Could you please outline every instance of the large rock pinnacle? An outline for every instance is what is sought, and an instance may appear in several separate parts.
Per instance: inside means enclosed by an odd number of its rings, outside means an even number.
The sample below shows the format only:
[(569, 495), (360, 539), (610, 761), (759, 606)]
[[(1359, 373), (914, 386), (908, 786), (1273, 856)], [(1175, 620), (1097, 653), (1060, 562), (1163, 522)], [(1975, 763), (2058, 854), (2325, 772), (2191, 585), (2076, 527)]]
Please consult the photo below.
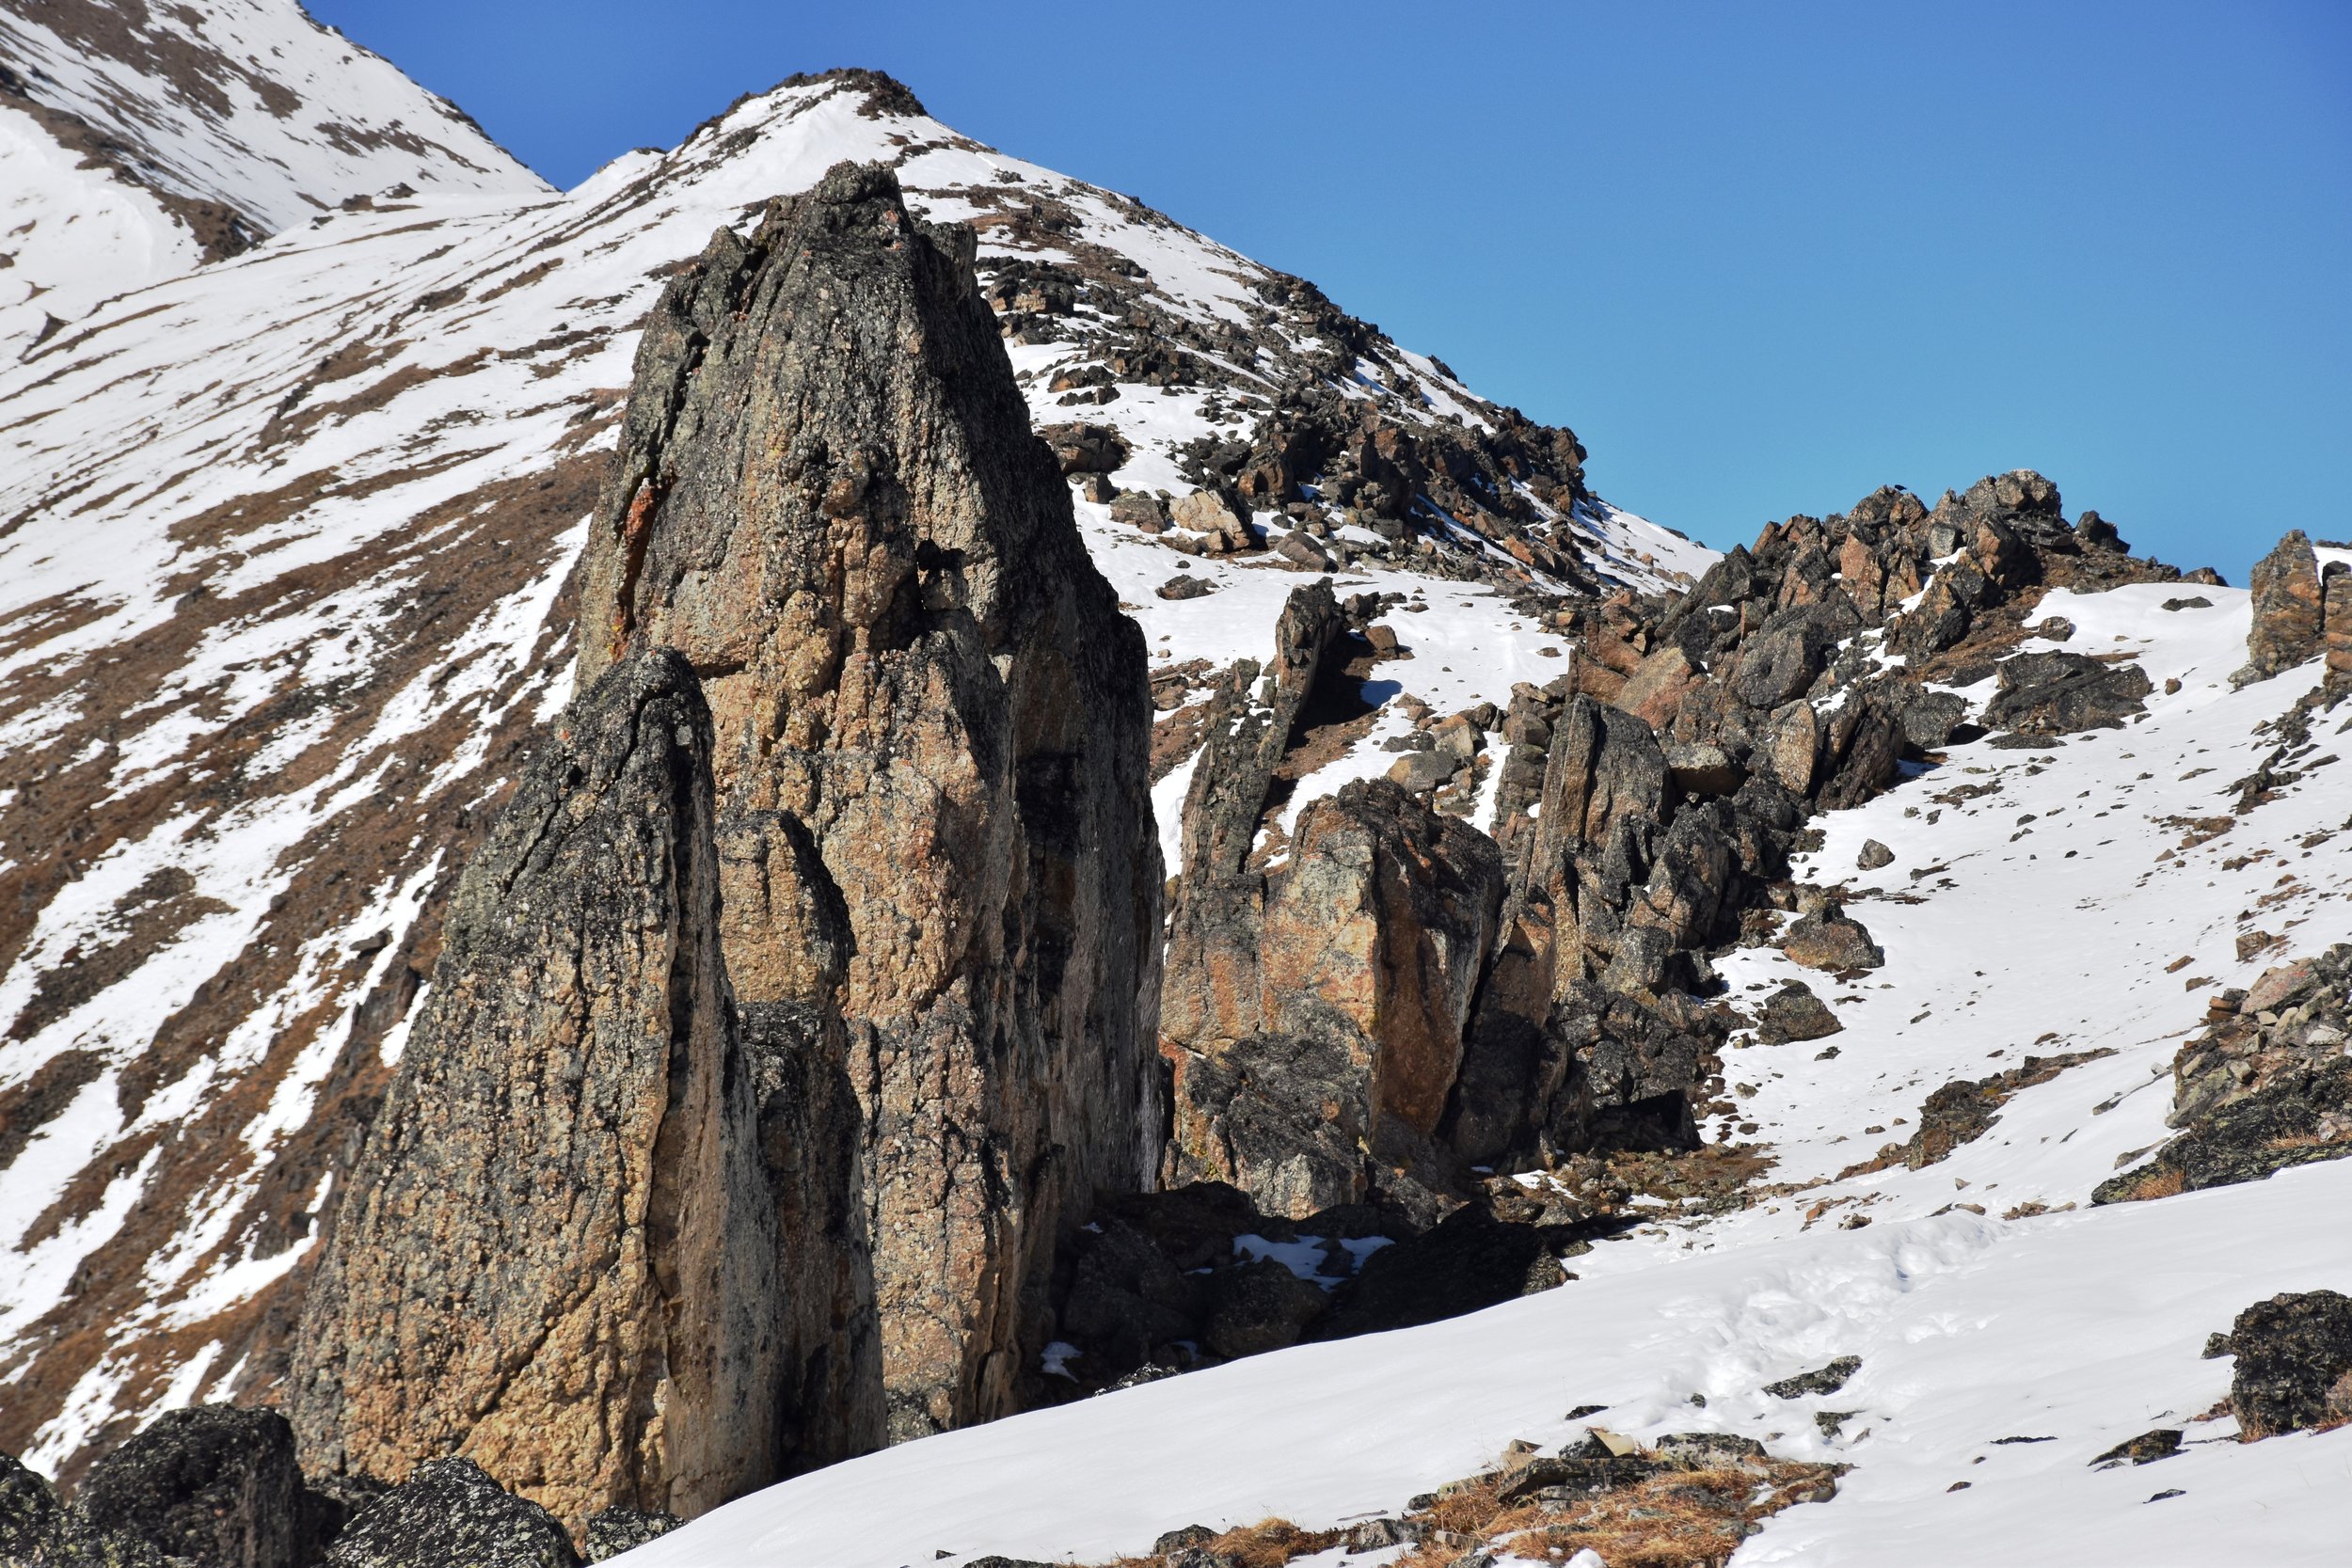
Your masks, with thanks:
[(1157, 1163), (1155, 1031), (1161, 870), (1148, 797), (1149, 697), (1143, 640), (1087, 556), (1052, 452), (1032, 435), (996, 326), (975, 289), (971, 233), (912, 219), (888, 170), (841, 165), (808, 195), (773, 204), (749, 241), (722, 230), (648, 323), (620, 453), (585, 555), (581, 683), (639, 644), (677, 649), (699, 674), (714, 714), (725, 957), (747, 1034), (824, 1076), (845, 1074), (892, 1440), (1008, 1413), (1021, 1363), (1042, 1348), (1041, 1289), (1065, 1208), (1149, 1184)]
[(753, 1077), (731, 1021), (719, 943), (719, 884), (707, 707), (683, 659), (656, 649), (612, 666), (569, 711), (458, 885), (428, 996), (357, 1169), (305, 1308), (286, 1404), (313, 1467), (402, 1481), (420, 1462), (459, 1452), (568, 1520), (613, 1504), (693, 1514), (772, 1478), (779, 1388), (775, 1201), (759, 1156)]

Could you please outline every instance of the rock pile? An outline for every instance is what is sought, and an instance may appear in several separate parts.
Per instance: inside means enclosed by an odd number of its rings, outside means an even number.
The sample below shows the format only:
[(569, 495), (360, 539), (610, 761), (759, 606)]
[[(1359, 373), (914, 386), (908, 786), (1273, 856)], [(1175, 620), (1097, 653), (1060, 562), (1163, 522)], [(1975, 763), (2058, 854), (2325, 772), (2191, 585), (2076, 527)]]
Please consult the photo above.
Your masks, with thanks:
[(2149, 1162), (2100, 1184), (2094, 1202), (2130, 1201), (2257, 1180), (2296, 1164), (2352, 1155), (2352, 944), (2338, 944), (2322, 954), (2274, 967), (2246, 991), (2225, 990), (2208, 1004), (2208, 1027), (2181, 1049), (2174, 1062), (2175, 1103), (2168, 1123), (2183, 1131)]

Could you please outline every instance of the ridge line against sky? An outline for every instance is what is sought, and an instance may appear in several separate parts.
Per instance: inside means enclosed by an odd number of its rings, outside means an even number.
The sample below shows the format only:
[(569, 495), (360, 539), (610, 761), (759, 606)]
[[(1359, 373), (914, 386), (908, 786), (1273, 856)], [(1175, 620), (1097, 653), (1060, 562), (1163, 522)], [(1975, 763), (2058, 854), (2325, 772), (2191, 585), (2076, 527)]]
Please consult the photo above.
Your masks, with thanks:
[(310, 9), (457, 103), (520, 158), (566, 187), (630, 146), (670, 146), (730, 101), (796, 71), (865, 64), (898, 75), (943, 121), (1014, 154), (1133, 195), (1263, 262), (1305, 277), (1408, 346), (1442, 356), (1479, 390), (1584, 438), (1594, 487), (1613, 501), (1724, 547), (1788, 513), (1839, 511), (1881, 483), (1934, 495), (1988, 472), (2030, 466), (2116, 522), (2137, 548), (2186, 567), (2211, 562), (2236, 582), (2285, 528), (2352, 537), (2340, 479), (2352, 405), (2352, 8), (2315, 0), (1949, 8), (1478, 5), (1446, 15), (1395, 4), (1146, 8), (755, 5), (746, 0), (316, 1)]

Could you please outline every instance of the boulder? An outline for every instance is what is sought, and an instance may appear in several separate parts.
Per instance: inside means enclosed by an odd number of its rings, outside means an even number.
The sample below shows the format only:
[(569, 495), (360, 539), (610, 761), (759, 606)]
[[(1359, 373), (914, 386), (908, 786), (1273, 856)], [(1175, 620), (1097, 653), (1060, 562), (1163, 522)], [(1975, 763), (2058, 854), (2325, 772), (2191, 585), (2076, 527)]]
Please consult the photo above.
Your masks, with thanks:
[(1808, 968), (1830, 972), (1875, 969), (1885, 962), (1883, 951), (1873, 942), (1866, 927), (1834, 907), (1825, 907), (1800, 918), (1788, 928), (1780, 945), (1790, 960)]
[(326, 1568), (578, 1568), (580, 1560), (561, 1523), (543, 1507), (501, 1490), (480, 1466), (465, 1457), (424, 1462), (353, 1523), (325, 1554)]
[(1330, 1303), (1322, 1287), (1297, 1276), (1280, 1261), (1264, 1259), (1221, 1272), (1215, 1280), (1204, 1327), (1204, 1346), (1212, 1354), (1230, 1359), (1286, 1347), (1296, 1342), (1308, 1326), (1324, 1314)]
[(1124, 466), (1130, 454), (1128, 445), (1114, 427), (1083, 421), (1039, 427), (1037, 434), (1052, 449), (1059, 472), (1065, 475), (1106, 475)]
[(1837, 1393), (1861, 1368), (1862, 1360), (1857, 1356), (1838, 1356), (1820, 1369), (1765, 1385), (1762, 1391), (1776, 1398), (1789, 1400), (1811, 1396), (1823, 1396)]
[(2236, 1357), (2229, 1400), (2244, 1438), (2251, 1441), (2291, 1431), (2352, 1422), (2352, 1299), (2330, 1290), (2281, 1294), (2240, 1311), (2229, 1334), (2229, 1347)]
[(1129, 489), (1121, 491), (1109, 504), (1112, 520), (1150, 533), (1161, 533), (1169, 524), (1168, 505), (1158, 496), (1149, 492)]
[(1840, 1033), (1844, 1027), (1832, 1009), (1803, 982), (1789, 981), (1764, 1002), (1758, 1023), (1758, 1037), (1763, 1043), (1773, 1045), (1813, 1040)]
[(587, 1519), (582, 1535), (587, 1563), (602, 1562), (659, 1538), (680, 1526), (684, 1522), (672, 1514), (612, 1507)]
[(9, 1455), (0, 1454), (0, 1563), (39, 1562), (61, 1528), (65, 1514), (49, 1481)]
[[(854, 1098), (856, 1201), (839, 1235), (809, 1239), (871, 1283), (881, 1400), (835, 1355), (807, 1421), (844, 1429), (830, 1452), (1008, 1414), (1048, 1331), (1040, 1308), (1064, 1210), (1147, 1183), (1157, 1164), (1156, 971), (1164, 879), (1149, 797), (1151, 701), (1144, 640), (1088, 556), (1057, 451), (1035, 437), (995, 325), (975, 289), (972, 231), (918, 222), (885, 167), (841, 165), (805, 195), (772, 203), (749, 241), (723, 232), (665, 294), (640, 341), (636, 388), (583, 561), (581, 679), (633, 642), (676, 648), (702, 675), (724, 743), (712, 760), (723, 829), (724, 961), (747, 1029), (771, 1013), (803, 1019), (821, 1089)], [(1057, 433), (1067, 450), (1108, 453), (1108, 439), (1080, 427)]]
[(1428, 751), (1407, 752), (1390, 767), (1386, 778), (1409, 793), (1423, 794), (1447, 783), (1466, 767), (1465, 759), (1452, 750), (1434, 748)]
[(1865, 842), (1858, 854), (1856, 862), (1857, 869), (1867, 871), (1880, 869), (1891, 863), (1895, 858), (1893, 851), (1883, 844), (1872, 839)]
[(313, 1560), (322, 1544), (295, 1458), (294, 1431), (277, 1411), (210, 1405), (167, 1411), (97, 1463), (75, 1490), (70, 1515), (75, 1528), (93, 1538), (129, 1538), (165, 1557), (228, 1568), (294, 1568)]
[(1743, 771), (1722, 747), (1710, 744), (1685, 744), (1666, 748), (1664, 753), (1669, 781), (1682, 794), (1696, 798), (1733, 794), (1744, 780)]
[(1255, 545), (1245, 522), (1221, 497), (1213, 491), (1197, 489), (1179, 499), (1171, 507), (1171, 520), (1174, 526), (1202, 534), (1218, 543), (1221, 550), (1228, 553), (1249, 549)]
[(2300, 529), (2290, 531), (2268, 554), (2256, 562), (2250, 578), (2251, 609), (2247, 664), (2232, 678), (2237, 686), (2266, 678), (2308, 661), (2322, 653), (2323, 615), (2322, 585), (2316, 554), (2309, 537)]
[(2034, 736), (2062, 736), (2098, 728), (2122, 727), (2131, 716), (2145, 711), (2145, 700), (2153, 688), (2146, 673), (2135, 664), (2105, 664), (2090, 657), (2063, 651), (2015, 655), (1998, 665), (1996, 692), (1984, 711), (1985, 725)]
[(1155, 595), (1165, 600), (1181, 601), (1205, 596), (1214, 592), (1216, 585), (1203, 574), (1179, 571), (1155, 590)]

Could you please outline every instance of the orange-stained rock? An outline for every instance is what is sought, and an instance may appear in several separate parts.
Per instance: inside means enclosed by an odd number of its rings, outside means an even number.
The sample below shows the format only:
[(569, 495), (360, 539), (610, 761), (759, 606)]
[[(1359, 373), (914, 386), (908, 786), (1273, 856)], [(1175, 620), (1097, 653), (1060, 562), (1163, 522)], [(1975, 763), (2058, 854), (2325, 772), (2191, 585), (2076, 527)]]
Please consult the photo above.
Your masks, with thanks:
[[(828, 1096), (853, 1095), (858, 1192), (891, 1441), (1010, 1413), (1015, 1372), (1042, 1350), (1048, 1327), (1037, 1311), (1057, 1230), (1073, 1206), (1149, 1184), (1158, 1162), (1154, 1038), (1162, 874), (1148, 794), (1150, 701), (1143, 640), (1086, 553), (1057, 455), (1033, 435), (994, 321), (975, 290), (971, 232), (919, 223), (885, 169), (843, 165), (807, 195), (773, 205), (749, 242), (723, 230), (649, 323), (615, 473), (590, 533), (583, 591), (583, 682), (622, 644), (676, 647), (703, 676), (716, 721), (725, 954), (748, 1032), (772, 1034), (814, 1063), (808, 1112), (829, 1137)], [(852, 1403), (826, 1453), (879, 1439)], [(853, 1315), (860, 1286), (834, 1296)]]

